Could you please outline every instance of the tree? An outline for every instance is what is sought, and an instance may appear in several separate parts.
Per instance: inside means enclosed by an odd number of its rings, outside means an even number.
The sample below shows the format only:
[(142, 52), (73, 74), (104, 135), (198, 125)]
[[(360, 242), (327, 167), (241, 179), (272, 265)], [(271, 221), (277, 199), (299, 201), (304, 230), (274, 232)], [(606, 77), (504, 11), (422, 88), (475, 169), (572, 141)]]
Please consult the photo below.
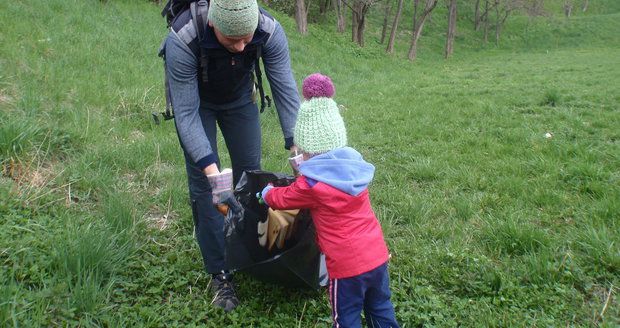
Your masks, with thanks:
[(573, 12), (573, 5), (572, 1), (568, 0), (565, 0), (564, 3), (564, 14), (566, 17), (570, 17), (570, 16)]
[(489, 0), (485, 0), (485, 13), (482, 18), (484, 23), (484, 43), (486, 44), (488, 41), (488, 36), (489, 18), (489, 14), (488, 16), (489, 8)]
[(320, 0), (319, 3), (319, 11), (320, 15), (324, 15), (327, 11), (330, 5), (330, 0)]
[(475, 2), (474, 21), (474, 27), (475, 31), (478, 31), (480, 27), (480, 0), (476, 0)]
[(495, 31), (496, 41), (496, 45), (499, 45), (500, 34), (503, 27), (507, 19), (512, 12), (516, 10), (525, 6), (525, 3), (520, 0), (495, 0), (494, 6), (496, 13)]
[(392, 27), (388, 44), (386, 50), (387, 53), (393, 53), (394, 49), (394, 44), (398, 25), (402, 11), (403, 7), (403, 0), (399, 0), (396, 14), (393, 23)]
[(309, 0), (307, 7), (304, 0), (296, 0), (295, 13), (295, 20), (297, 24), (297, 28), (299, 33), (303, 35), (307, 35), (307, 22), (308, 10), (310, 2)]
[(582, 11), (585, 12), (587, 11), (589, 3), (589, 0), (584, 0), (583, 6), (582, 7)]
[(488, 39), (488, 27), (489, 17), (490, 11), (494, 9), (495, 2), (489, 6), (489, 0), (482, 0), (484, 5), (484, 10), (481, 10), (481, 0), (476, 0), (475, 6), (474, 19), (474, 27), (475, 31), (479, 31), (482, 25), (484, 32), (484, 42), (486, 43)]
[(345, 22), (342, 5), (342, 0), (334, 0), (333, 3), (337, 13), (337, 30), (339, 33), (343, 33), (345, 29)]
[(348, 1), (342, 0), (352, 11), (352, 41), (355, 42), (362, 47), (364, 46), (364, 34), (366, 26), (366, 16), (368, 12), (371, 7), (377, 0), (353, 0), (353, 3), (351, 5)]
[(456, 0), (449, 0), (448, 21), (448, 28), (446, 41), (445, 52), (445, 59), (449, 58), (453, 52), (453, 48), (454, 40), (456, 32), (457, 8), (457, 4)]
[(391, 1), (387, 1), (385, 5), (385, 11), (383, 23), (382, 27), (382, 31), (380, 43), (383, 44), (384, 42), (387, 31), (387, 27), (390, 13), (391, 13), (392, 6), (393, 2)]
[(564, 5), (564, 13), (566, 17), (570, 17), (572, 13), (573, 6), (572, 1), (568, 0), (565, 0)]
[(427, 0), (424, 9), (419, 17), (418, 16), (419, 0), (414, 0), (413, 30), (411, 45), (408, 54), (408, 59), (412, 61), (417, 58), (417, 44), (426, 20), (430, 15), (430, 14), (435, 8), (439, 0)]

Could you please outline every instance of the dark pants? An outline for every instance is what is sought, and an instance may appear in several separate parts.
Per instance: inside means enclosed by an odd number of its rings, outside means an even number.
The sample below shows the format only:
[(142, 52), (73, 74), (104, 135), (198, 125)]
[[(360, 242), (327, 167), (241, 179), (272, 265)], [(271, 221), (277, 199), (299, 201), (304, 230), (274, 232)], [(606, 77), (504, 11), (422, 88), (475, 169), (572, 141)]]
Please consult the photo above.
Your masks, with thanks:
[[(230, 155), (235, 185), (240, 178), (243, 171), (260, 169), (261, 141), (261, 136), (258, 107), (253, 103), (237, 108), (225, 110), (218, 110), (200, 109), (200, 115), (203, 127), (210, 142), (213, 151), (217, 156), (216, 123), (220, 128)], [(215, 208), (212, 203), (211, 187), (205, 175), (184, 150), (190, 198), (197, 241), (202, 255), (207, 273), (217, 273), (227, 269), (225, 261), (224, 218)], [(217, 166), (221, 169), (218, 156)]]
[(400, 326), (396, 323), (394, 308), (390, 300), (391, 294), (389, 287), (389, 277), (387, 269), (387, 263), (386, 263), (370, 271), (357, 276), (341, 279), (330, 279), (329, 286), (329, 297), (332, 308), (332, 317), (334, 321), (333, 327), (344, 328), (361, 327), (361, 311), (363, 310), (365, 315), (367, 326), (374, 328), (378, 327), (387, 328), (396, 328)]

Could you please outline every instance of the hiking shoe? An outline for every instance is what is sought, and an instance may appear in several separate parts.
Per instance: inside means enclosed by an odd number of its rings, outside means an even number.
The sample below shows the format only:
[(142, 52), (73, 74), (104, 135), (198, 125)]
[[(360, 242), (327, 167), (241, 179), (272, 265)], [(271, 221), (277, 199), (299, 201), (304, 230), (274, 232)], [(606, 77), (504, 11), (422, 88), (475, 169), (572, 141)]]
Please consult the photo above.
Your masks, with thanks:
[(213, 294), (213, 299), (211, 303), (213, 305), (222, 308), (226, 312), (230, 312), (239, 305), (239, 301), (236, 295), (232, 281), (232, 277), (223, 273), (219, 274), (213, 275), (211, 280), (210, 289)]

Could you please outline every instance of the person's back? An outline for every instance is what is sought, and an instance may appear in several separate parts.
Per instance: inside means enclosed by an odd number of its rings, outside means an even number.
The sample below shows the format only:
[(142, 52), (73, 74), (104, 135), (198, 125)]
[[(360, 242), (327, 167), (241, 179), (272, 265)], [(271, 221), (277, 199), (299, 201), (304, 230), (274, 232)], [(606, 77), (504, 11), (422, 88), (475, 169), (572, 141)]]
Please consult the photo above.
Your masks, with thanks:
[(380, 225), (371, 206), (367, 185), (372, 181), (375, 168), (364, 160), (359, 152), (347, 146), (346, 130), (336, 103), (331, 98), (334, 93), (333, 84), (328, 77), (318, 74), (313, 74), (304, 80), (303, 87), (304, 101), (300, 108), (294, 134), (296, 145), (302, 150), (305, 160), (299, 166), (300, 175), (292, 185), (284, 187), (267, 186), (261, 194), (265, 204), (274, 209), (309, 209), (316, 229), (319, 247), (325, 255), (328, 273), (330, 277), (330, 299), (335, 327), (360, 327), (360, 314), (363, 308), (369, 326), (398, 327), (390, 300), (389, 281), (387, 270), (388, 252)]
[(371, 206), (368, 189), (374, 173), (374, 166), (364, 161), (360, 153), (349, 147), (342, 147), (326, 153), (314, 156), (301, 164), (300, 169), (301, 175), (287, 193), (271, 193), (267, 204), (286, 204), (288, 209), (301, 208), (308, 208), (315, 224), (319, 246), (326, 256), (326, 263), (331, 278), (346, 278), (366, 272), (375, 268), (387, 261), (388, 255), (381, 228)]

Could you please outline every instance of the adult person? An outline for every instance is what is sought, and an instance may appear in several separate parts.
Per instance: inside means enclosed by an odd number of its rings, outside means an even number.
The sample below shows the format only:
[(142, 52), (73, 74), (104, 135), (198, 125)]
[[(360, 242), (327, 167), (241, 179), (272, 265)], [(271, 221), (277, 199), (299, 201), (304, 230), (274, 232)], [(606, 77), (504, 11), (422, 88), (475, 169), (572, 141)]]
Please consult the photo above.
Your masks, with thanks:
[[(224, 217), (213, 204), (222, 203), (232, 205), (236, 202), (228, 186), (237, 183), (243, 171), (259, 169), (261, 156), (261, 132), (253, 74), (257, 56), (262, 59), (266, 75), (270, 84), (284, 138), (285, 149), (294, 150), (293, 130), (300, 101), (291, 68), (287, 39), (281, 25), (257, 4), (256, 0), (210, 0), (207, 24), (201, 38), (197, 37), (196, 25), (191, 18), (190, 8), (177, 15), (171, 25), (171, 30), (164, 43), (166, 70), (168, 77), (170, 99), (174, 109), (176, 130), (185, 158), (192, 212), (197, 240), (207, 273), (212, 276), (210, 288), (214, 298), (212, 304), (223, 309), (227, 312), (233, 310), (239, 303), (232, 281), (232, 274), (227, 271), (225, 255)], [(232, 173), (221, 173), (216, 138), (216, 123), (220, 129), (231, 159)]]

